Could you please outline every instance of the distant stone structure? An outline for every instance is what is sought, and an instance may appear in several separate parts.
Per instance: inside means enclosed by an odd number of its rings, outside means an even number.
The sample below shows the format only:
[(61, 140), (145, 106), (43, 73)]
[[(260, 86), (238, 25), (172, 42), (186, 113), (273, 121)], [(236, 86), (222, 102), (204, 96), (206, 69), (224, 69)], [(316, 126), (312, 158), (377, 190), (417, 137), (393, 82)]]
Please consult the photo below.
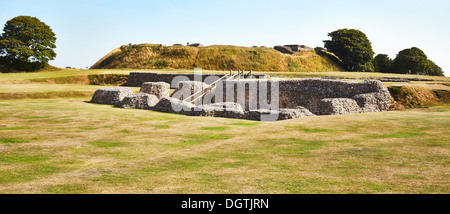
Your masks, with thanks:
[(294, 54), (294, 53), (291, 48), (284, 46), (274, 46), (274, 49), (282, 53), (287, 54)]
[(278, 46), (274, 46), (274, 49), (280, 51), (281, 53), (290, 54), (294, 54), (300, 51), (310, 51), (314, 50), (313, 48), (303, 45), (293, 44), (295, 45), (288, 45)]
[(314, 50), (313, 48), (303, 45), (293, 44), (295, 45), (283, 45), (292, 49), (292, 51), (296, 52), (301, 51), (310, 51)]
[(205, 46), (200, 43), (191, 43), (193, 44), (188, 44), (188, 46), (195, 47), (203, 47)]
[[(168, 84), (159, 82), (146, 82), (142, 84), (141, 93), (133, 94), (129, 88), (119, 87), (97, 89), (91, 102), (109, 104), (127, 108), (135, 108), (182, 114), (193, 116), (209, 116), (253, 120), (260, 120), (263, 115), (273, 114), (277, 115), (277, 120), (281, 120), (320, 115), (333, 115), (387, 111), (391, 103), (391, 97), (388, 90), (379, 80), (367, 80), (363, 82), (350, 82), (313, 78), (306, 79), (277, 80), (257, 79), (237, 79), (225, 81), (213, 88), (209, 87), (209, 91), (204, 90), (210, 85), (202, 82), (188, 81), (180, 81), (178, 87), (172, 95), (177, 94), (177, 96), (168, 97)], [(261, 93), (266, 93), (268, 101), (275, 97), (278, 105), (278, 109), (267, 109), (259, 103)], [(178, 93), (185, 93), (190, 95), (199, 90), (203, 92), (199, 100), (208, 101), (204, 105), (200, 103), (187, 101), (185, 96), (181, 98)], [(270, 88), (278, 85), (278, 94), (272, 94)], [(223, 100), (216, 98), (213, 94), (223, 94)], [(244, 95), (243, 99), (238, 100), (237, 97)], [(261, 84), (267, 86), (266, 91)], [(256, 90), (249, 90), (252, 86)], [(229, 100), (229, 96), (234, 99)], [(184, 92), (181, 90), (189, 90)]]

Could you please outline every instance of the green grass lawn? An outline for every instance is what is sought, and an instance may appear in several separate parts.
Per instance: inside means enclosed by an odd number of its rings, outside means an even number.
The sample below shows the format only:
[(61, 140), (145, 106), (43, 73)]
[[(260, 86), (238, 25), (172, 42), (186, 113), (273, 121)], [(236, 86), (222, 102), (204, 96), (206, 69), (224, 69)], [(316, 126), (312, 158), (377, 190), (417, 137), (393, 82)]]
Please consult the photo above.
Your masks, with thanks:
[(9, 93), (15, 93), (26, 92), (30, 93), (37, 92), (48, 92), (69, 91), (94, 91), (99, 88), (106, 87), (104, 86), (93, 85), (71, 84), (40, 84), (34, 83), (32, 84), (0, 84), (0, 92)]
[(0, 193), (443, 193), (450, 194), (450, 105), (412, 110), (377, 113), (311, 117), (275, 122), (260, 122), (221, 118), (194, 117), (143, 110), (115, 108), (111, 106), (87, 103), (90, 97), (77, 98), (0, 100)]
[(64, 77), (77, 76), (97, 74), (129, 74), (130, 70), (81, 70), (71, 69), (69, 70), (50, 71), (44, 72), (40, 72), (18, 73), (0, 73), (0, 82), (4, 82), (17, 80), (40, 79), (62, 78)]
[[(107, 87), (109, 86), (88, 85), (76, 84), (40, 84), (36, 83), (20, 84), (4, 83), (0, 83), (0, 100), (5, 99), (45, 98), (75, 97), (81, 97), (92, 96), (97, 89)], [(140, 88), (138, 87), (129, 87), (135, 92), (139, 92)]]

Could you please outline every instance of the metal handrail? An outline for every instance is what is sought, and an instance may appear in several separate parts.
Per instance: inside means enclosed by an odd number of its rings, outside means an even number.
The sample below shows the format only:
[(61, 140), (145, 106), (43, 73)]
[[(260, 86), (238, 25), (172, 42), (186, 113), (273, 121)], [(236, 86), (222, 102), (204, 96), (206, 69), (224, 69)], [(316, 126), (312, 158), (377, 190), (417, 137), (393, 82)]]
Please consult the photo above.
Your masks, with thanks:
[[(191, 102), (194, 102), (199, 99), (203, 97), (207, 92), (206, 90), (210, 88), (215, 87), (215, 85), (219, 82), (224, 80), (221, 80), (225, 78), (229, 75), (226, 75), (223, 77), (211, 84), (207, 87), (202, 90), (202, 95), (197, 97), (198, 98), (194, 98)], [(234, 74), (234, 75), (226, 79), (225, 81), (229, 80), (236, 77), (239, 74)]]
[[(197, 94), (202, 93), (207, 89), (211, 87), (215, 84), (228, 76), (228, 74), (225, 75), (219, 79), (215, 81), (208, 86), (199, 91), (196, 92), (190, 96), (184, 99), (183, 101), (187, 101), (193, 97), (195, 97)], [(196, 100), (195, 98), (193, 101), (190, 102), (192, 102)], [(201, 95), (200, 97), (202, 97)]]
[[(238, 75), (240, 74), (240, 70), (239, 72), (229, 77), (228, 76), (230, 75), (226, 74), (224, 76), (217, 80), (212, 83), (208, 86), (199, 91), (184, 99), (183, 101), (188, 101), (194, 97), (194, 99), (190, 101), (192, 102), (196, 102), (195, 101), (201, 98), (207, 93), (206, 90), (211, 88), (215, 86), (218, 82), (223, 81), (224, 78), (226, 82), (227, 81), (234, 78)], [(200, 93), (202, 93), (202, 95), (195, 98), (196, 95)], [(231, 71), (230, 72), (231, 74)]]

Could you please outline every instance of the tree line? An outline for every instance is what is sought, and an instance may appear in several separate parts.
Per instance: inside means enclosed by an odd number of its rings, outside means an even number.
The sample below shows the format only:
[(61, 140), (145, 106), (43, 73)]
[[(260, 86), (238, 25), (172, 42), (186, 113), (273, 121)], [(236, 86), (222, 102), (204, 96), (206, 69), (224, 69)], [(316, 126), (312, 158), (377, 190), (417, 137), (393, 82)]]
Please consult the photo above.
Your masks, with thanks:
[(387, 54), (379, 54), (374, 57), (374, 52), (372, 48), (371, 43), (366, 35), (361, 31), (354, 29), (342, 29), (331, 32), (327, 35), (332, 39), (323, 41), (327, 50), (333, 53), (342, 60), (343, 65), (350, 71), (373, 72), (388, 73), (411, 74), (417, 74), (437, 76), (444, 76), (444, 72), (441, 68), (428, 58), (426, 54), (421, 49), (414, 47), (402, 50), (398, 53), (395, 59), (391, 59)]

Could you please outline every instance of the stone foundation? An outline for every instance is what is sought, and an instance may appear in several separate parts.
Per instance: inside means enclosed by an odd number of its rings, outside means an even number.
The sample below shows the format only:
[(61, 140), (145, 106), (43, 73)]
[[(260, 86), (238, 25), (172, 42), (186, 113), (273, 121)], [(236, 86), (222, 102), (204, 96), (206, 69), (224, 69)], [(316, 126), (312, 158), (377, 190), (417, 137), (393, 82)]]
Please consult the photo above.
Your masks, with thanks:
[[(272, 80), (233, 80), (220, 83), (203, 97), (199, 103), (184, 102), (180, 96), (171, 97), (163, 96), (159, 100), (156, 96), (144, 93), (132, 94), (131, 89), (120, 87), (97, 90), (91, 102), (116, 105), (127, 108), (139, 108), (172, 113), (176, 113), (194, 116), (209, 116), (253, 120), (260, 120), (264, 117), (268, 120), (281, 120), (320, 115), (332, 115), (373, 112), (387, 111), (391, 103), (391, 97), (386, 87), (379, 81), (373, 80), (361, 82), (349, 82), (311, 78), (312, 79)], [(180, 82), (179, 86), (175, 92), (189, 95), (195, 91), (207, 86), (204, 82)], [(160, 83), (145, 83), (140, 91), (151, 91), (157, 85), (165, 85)], [(261, 97), (266, 97), (266, 104), (260, 102)], [(168, 88), (167, 84), (161, 88)]]

